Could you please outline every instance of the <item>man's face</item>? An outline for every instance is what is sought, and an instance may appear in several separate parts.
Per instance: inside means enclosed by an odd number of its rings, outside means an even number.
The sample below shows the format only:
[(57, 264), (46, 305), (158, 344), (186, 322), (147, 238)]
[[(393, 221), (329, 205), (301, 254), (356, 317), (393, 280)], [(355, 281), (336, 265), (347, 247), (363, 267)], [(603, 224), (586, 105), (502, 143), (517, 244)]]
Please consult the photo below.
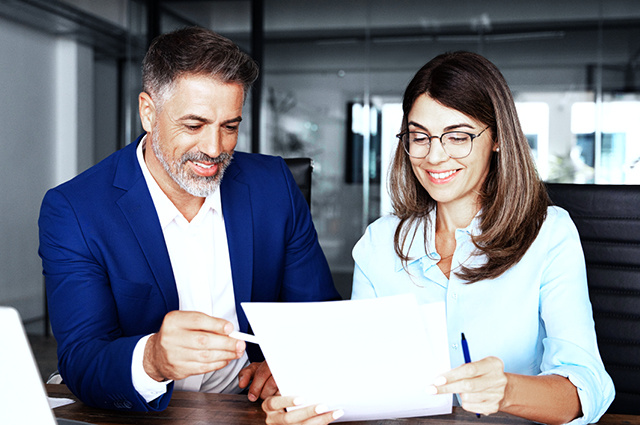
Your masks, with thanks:
[(146, 131), (150, 133), (151, 149), (146, 152), (145, 159), (153, 176), (163, 190), (171, 198), (172, 193), (178, 195), (187, 193), (197, 197), (205, 197), (215, 192), (220, 184), (224, 171), (229, 164), (237, 141), (239, 124), (242, 118), (242, 109), (244, 96), (243, 87), (238, 84), (224, 84), (210, 77), (194, 75), (188, 75), (179, 78), (159, 109), (143, 92), (140, 98), (141, 118)]

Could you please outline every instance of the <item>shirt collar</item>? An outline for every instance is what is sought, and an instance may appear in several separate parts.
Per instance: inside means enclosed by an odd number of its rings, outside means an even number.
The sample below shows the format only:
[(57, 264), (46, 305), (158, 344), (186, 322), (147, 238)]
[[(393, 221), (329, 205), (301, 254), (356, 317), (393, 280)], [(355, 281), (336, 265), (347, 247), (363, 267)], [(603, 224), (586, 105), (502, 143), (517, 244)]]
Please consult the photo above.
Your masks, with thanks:
[[(182, 220), (186, 221), (180, 212), (162, 190), (151, 174), (144, 160), (144, 152), (146, 145), (146, 140), (147, 136), (145, 135), (139, 144), (136, 152), (138, 161), (149, 190), (153, 202), (159, 218), (160, 224), (163, 229), (174, 220)], [(221, 203), (220, 191), (216, 190), (213, 194), (206, 197), (205, 201), (198, 214), (194, 220), (203, 213), (210, 210), (222, 212)]]
[[(436, 208), (434, 208), (428, 215), (426, 219), (415, 225), (414, 229), (410, 230), (407, 242), (411, 241), (411, 237), (415, 234), (413, 241), (408, 251), (408, 255), (409, 259), (407, 266), (420, 261), (426, 269), (429, 265), (436, 264), (440, 259), (440, 255), (437, 253), (435, 245), (435, 238)], [(456, 239), (460, 245), (460, 238), (463, 237), (469, 238), (480, 234), (480, 221), (481, 211), (475, 215), (471, 222), (467, 227), (456, 230)], [(396, 257), (395, 268), (397, 272), (403, 269), (402, 259)], [(429, 226), (426, 233), (427, 240), (425, 245), (425, 235), (424, 228), (425, 224)]]

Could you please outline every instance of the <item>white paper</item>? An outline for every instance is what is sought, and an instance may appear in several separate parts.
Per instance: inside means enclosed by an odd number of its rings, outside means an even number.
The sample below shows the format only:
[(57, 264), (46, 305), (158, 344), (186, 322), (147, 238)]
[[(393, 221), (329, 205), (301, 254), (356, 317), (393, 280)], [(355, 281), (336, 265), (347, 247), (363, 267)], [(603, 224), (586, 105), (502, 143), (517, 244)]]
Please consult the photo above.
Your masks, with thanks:
[(365, 300), (304, 303), (241, 303), (282, 394), (303, 397), (309, 404), (325, 404), (332, 410), (341, 408), (346, 412), (341, 421), (383, 419), (451, 413), (452, 398), (450, 394), (430, 395), (425, 391), (433, 378), (450, 369), (444, 302), (419, 306), (413, 294)]
[(58, 398), (48, 397), (49, 406), (53, 409), (59, 407), (60, 407), (74, 403), (74, 400), (67, 398)]

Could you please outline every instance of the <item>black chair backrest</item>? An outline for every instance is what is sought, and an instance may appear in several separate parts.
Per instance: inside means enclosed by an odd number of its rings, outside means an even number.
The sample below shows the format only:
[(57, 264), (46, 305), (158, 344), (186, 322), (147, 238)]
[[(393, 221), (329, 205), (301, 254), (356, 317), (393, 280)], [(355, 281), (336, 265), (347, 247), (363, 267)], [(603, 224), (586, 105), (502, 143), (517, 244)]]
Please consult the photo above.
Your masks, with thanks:
[(577, 227), (585, 256), (590, 297), (592, 303), (599, 348), (605, 367), (613, 379), (616, 389), (616, 397), (608, 413), (640, 414), (640, 186), (555, 184), (549, 183), (547, 187), (552, 202), (568, 211)]
[(289, 168), (296, 182), (309, 206), (311, 205), (311, 188), (313, 164), (311, 158), (284, 158), (285, 162)]

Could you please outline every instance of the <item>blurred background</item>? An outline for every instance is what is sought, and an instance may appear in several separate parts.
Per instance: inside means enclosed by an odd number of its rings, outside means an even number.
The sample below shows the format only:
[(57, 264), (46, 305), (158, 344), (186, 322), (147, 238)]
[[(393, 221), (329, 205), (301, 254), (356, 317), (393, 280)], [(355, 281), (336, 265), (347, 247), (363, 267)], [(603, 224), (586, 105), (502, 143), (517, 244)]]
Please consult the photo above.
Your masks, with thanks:
[(261, 77), (246, 103), (238, 150), (314, 159), (312, 216), (338, 288), (344, 297), (350, 296), (352, 266), (351, 249), (369, 223), (391, 210), (386, 187), (387, 167), (401, 120), (400, 100), (405, 86), (420, 67), (438, 53), (465, 49), (483, 54), (500, 68), (510, 85), (541, 176), (547, 181), (595, 184), (636, 184), (640, 183), (640, 0), (540, 0), (534, 1), (482, 0), (224, 0), (194, 1), (122, 0), (0, 0), (0, 304), (16, 306), (32, 332), (46, 332), (44, 294), (38, 249), (37, 220), (40, 203), (47, 189), (69, 179), (135, 139), (142, 132), (137, 112), (137, 96), (140, 90), (140, 63), (150, 40), (157, 35), (189, 24), (208, 27), (232, 39), (261, 63)]

